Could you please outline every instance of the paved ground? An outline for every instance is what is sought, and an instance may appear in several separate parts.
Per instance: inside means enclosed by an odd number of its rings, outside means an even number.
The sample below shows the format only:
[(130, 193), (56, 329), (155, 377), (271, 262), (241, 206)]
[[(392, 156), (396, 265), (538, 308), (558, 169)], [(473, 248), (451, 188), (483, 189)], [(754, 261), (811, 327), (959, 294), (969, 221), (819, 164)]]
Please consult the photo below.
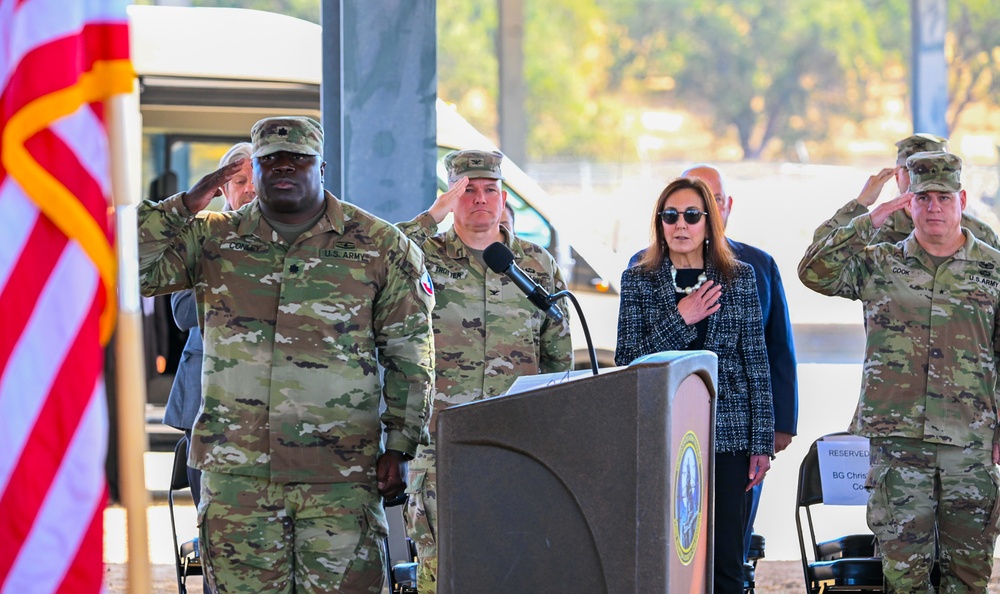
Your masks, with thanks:
[[(758, 594), (799, 594), (803, 591), (801, 567), (797, 562), (762, 561), (758, 569)], [(153, 565), (153, 594), (168, 594), (177, 592), (177, 586), (174, 567), (169, 565)], [(107, 568), (107, 594), (125, 594), (126, 568), (121, 564), (109, 564)], [(193, 582), (189, 583), (188, 593), (193, 594), (203, 594), (200, 582), (197, 578), (193, 578)]]
[[(176, 594), (178, 590), (174, 565), (152, 565), (152, 572), (153, 585), (152, 594)], [(122, 564), (107, 564), (106, 569), (106, 577), (105, 582), (108, 594), (126, 594), (126, 566)], [(188, 594), (203, 594), (200, 578), (193, 578), (188, 583)]]
[[(757, 571), (756, 594), (800, 594), (805, 592), (805, 587), (801, 563), (797, 561), (760, 561)], [(993, 575), (988, 590), (992, 594), (1000, 593), (1000, 558), (995, 560)]]
[[(793, 561), (764, 561), (760, 562), (757, 572), (757, 594), (801, 594), (804, 590), (801, 563)], [(177, 592), (177, 587), (174, 568), (172, 565), (153, 565), (154, 594), (169, 594)], [(107, 569), (107, 590), (109, 594), (125, 594), (125, 566), (121, 564), (108, 564)], [(1000, 563), (994, 568), (994, 576), (988, 592), (1000, 594)], [(189, 586), (188, 593), (193, 594), (202, 594), (200, 581), (196, 579)]]

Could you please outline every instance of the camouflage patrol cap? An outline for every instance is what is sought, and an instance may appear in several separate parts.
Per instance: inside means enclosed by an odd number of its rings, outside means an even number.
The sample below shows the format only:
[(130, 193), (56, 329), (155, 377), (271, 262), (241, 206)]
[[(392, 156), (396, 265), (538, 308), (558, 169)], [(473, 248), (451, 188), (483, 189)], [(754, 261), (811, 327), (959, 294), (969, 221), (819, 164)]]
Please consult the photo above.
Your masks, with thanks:
[(453, 183), (465, 176), (471, 179), (480, 178), (503, 180), (504, 178), (501, 172), (501, 165), (504, 155), (497, 151), (469, 150), (459, 150), (447, 154), (444, 158), (449, 183)]
[(906, 164), (910, 178), (909, 191), (915, 193), (931, 191), (952, 192), (957, 192), (961, 190), (961, 184), (960, 180), (962, 165), (961, 159), (956, 155), (942, 151), (915, 153), (907, 159)]
[(253, 158), (269, 155), (280, 151), (319, 156), (323, 155), (323, 130), (319, 123), (309, 117), (295, 116), (264, 118), (253, 125), (251, 132)]
[(946, 151), (947, 139), (935, 135), (924, 133), (918, 133), (897, 142), (897, 165), (904, 165), (908, 157), (919, 152)]

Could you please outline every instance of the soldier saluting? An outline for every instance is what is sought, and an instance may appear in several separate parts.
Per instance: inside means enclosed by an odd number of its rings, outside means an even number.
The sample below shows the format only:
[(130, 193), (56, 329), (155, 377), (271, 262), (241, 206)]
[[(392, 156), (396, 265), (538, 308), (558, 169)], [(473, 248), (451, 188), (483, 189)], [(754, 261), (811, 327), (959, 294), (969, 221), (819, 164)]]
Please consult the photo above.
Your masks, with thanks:
[[(448, 153), (444, 158), (450, 190), (441, 194), (427, 211), (398, 227), (423, 249), (437, 295), (433, 317), (436, 363), (434, 410), (503, 394), (518, 376), (570, 370), (574, 364), (568, 314), (558, 323), (545, 316), (503, 275), (493, 272), (483, 263), (483, 249), (500, 240), (514, 253), (517, 264), (550, 294), (566, 288), (560, 269), (550, 254), (540, 246), (514, 236), (512, 229), (499, 225), (508, 197), (502, 186), (502, 154), (496, 151), (464, 150)], [(419, 562), (418, 591), (422, 594), (436, 592), (437, 552), (436, 450), (433, 444), (421, 447), (410, 468), (409, 501), (406, 509), (407, 531), (416, 544)], [(454, 222), (452, 229), (439, 233), (438, 227), (450, 212)]]
[(433, 383), (433, 346), (430, 328), (433, 292), (420, 249), (391, 225), (323, 190), (323, 131), (318, 123), (304, 116), (261, 119), (251, 130), (253, 179), (259, 198), (240, 211), (200, 212), (243, 165), (243, 158), (200, 179), (192, 189), (156, 203), (146, 201), (138, 207), (141, 285), (146, 296), (194, 288), (204, 340), (203, 399), (194, 427), (189, 463), (203, 471), (199, 523), (205, 576), (214, 592), (382, 592), (387, 525), (380, 496), (391, 498), (403, 492), (408, 461), (429, 438), (430, 390)]
[[(932, 592), (929, 575), (935, 559), (935, 534), (941, 562), (941, 591), (985, 592), (992, 570), (993, 553), (998, 530), (998, 493), (1000, 452), (997, 411), (997, 363), (1000, 357), (1000, 254), (960, 224), (967, 197), (960, 184), (961, 160), (954, 154), (939, 151), (915, 153), (905, 161), (911, 185), (905, 193), (855, 218), (812, 244), (798, 266), (801, 282), (818, 292), (862, 301), (867, 332), (866, 355), (860, 400), (850, 430), (871, 439), (871, 465), (866, 486), (869, 490), (868, 523), (879, 541), (885, 577), (894, 592)], [(912, 216), (914, 231), (897, 243), (871, 243), (882, 225), (903, 208)]]
[[(870, 177), (857, 198), (850, 201), (829, 220), (820, 225), (814, 233), (813, 242), (817, 241), (835, 229), (844, 226), (854, 218), (866, 212), (877, 200), (884, 185), (889, 179), (894, 177), (900, 194), (905, 193), (910, 185), (910, 178), (906, 163), (911, 155), (921, 152), (931, 152), (946, 151), (947, 139), (927, 133), (918, 133), (896, 142), (897, 151), (896, 166), (883, 169), (878, 173)], [(914, 224), (910, 215), (904, 208), (893, 212), (887, 220), (882, 224), (872, 242), (889, 242), (894, 243), (907, 237), (914, 230)], [(977, 238), (995, 248), (1000, 249), (1000, 239), (997, 234), (988, 224), (967, 212), (962, 211), (961, 226), (969, 230)]]

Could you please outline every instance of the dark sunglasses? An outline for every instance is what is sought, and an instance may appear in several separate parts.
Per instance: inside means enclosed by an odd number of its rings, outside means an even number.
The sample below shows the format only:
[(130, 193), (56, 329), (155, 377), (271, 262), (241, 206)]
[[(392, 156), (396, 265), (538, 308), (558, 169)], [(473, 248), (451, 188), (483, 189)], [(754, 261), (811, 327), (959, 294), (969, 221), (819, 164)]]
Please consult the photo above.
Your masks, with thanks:
[(698, 224), (704, 214), (707, 218), (708, 213), (700, 210), (694, 207), (690, 207), (682, 213), (679, 213), (675, 208), (670, 208), (660, 212), (658, 214), (663, 222), (668, 225), (673, 225), (677, 223), (680, 216), (682, 214), (686, 223), (690, 225)]

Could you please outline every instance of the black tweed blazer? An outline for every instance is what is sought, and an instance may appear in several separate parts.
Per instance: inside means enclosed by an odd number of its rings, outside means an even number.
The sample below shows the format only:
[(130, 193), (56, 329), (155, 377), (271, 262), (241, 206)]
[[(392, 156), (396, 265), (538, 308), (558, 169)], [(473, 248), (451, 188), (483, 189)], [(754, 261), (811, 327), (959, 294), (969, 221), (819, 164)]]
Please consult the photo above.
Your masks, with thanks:
[[(743, 262), (738, 262), (737, 276), (729, 283), (722, 282), (716, 269), (709, 263), (706, 268), (707, 278), (723, 285), (720, 309), (709, 317), (704, 348), (718, 354), (718, 400), (716, 406), (716, 452), (748, 451), (752, 454), (773, 454), (774, 423), (768, 361), (764, 339), (762, 317), (753, 269)], [(678, 296), (670, 276), (671, 262), (666, 257), (660, 268), (649, 273), (635, 266), (625, 270), (622, 276), (616, 357), (616, 364), (625, 365), (642, 356), (660, 351), (686, 350), (696, 337), (696, 327), (686, 325), (677, 308)]]

